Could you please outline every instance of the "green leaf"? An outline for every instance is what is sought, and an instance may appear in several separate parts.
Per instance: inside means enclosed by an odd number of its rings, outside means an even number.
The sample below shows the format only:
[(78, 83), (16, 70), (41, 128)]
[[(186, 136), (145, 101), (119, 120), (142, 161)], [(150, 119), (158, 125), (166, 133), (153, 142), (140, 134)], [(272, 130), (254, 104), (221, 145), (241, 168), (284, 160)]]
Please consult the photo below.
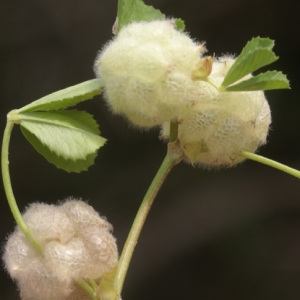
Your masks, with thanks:
[(38, 112), (28, 112), (19, 114), (21, 130), (28, 141), (32, 144), (34, 148), (48, 160), (59, 168), (63, 169), (69, 172), (78, 172), (89, 169), (87, 168), (92, 165), (97, 154), (98, 149), (104, 145), (106, 140), (99, 135), (98, 125), (91, 115), (82, 111), (70, 110), (72, 111)]
[(72, 160), (68, 160), (58, 156), (48, 148), (40, 142), (40, 140), (33, 134), (25, 129), (26, 128), (21, 127), (21, 130), (26, 139), (32, 144), (36, 151), (46, 158), (48, 162), (52, 163), (53, 164), (58, 168), (68, 172), (72, 172), (79, 173), (87, 170), (89, 166), (93, 165), (95, 159), (97, 155), (97, 153), (89, 155), (83, 160), (84, 159), (74, 161)]
[(161, 20), (165, 19), (165, 15), (158, 10), (152, 7), (147, 5), (141, 0), (118, 0), (118, 4), (117, 23), (118, 21), (117, 30), (117, 34), (123, 26), (129, 24), (133, 22), (146, 21)]
[(224, 79), (222, 85), (224, 88), (239, 80), (245, 76), (277, 60), (278, 58), (271, 49), (274, 47), (274, 41), (267, 38), (263, 38), (257, 37), (248, 42), (244, 48), (241, 53), (237, 58), (235, 62), (229, 70)]
[(185, 23), (182, 19), (176, 18), (175, 20), (174, 18), (175, 26), (176, 30), (180, 31), (184, 31), (185, 29)]
[(68, 107), (73, 106), (80, 102), (90, 99), (99, 94), (101, 94), (104, 85), (102, 80), (97, 78), (75, 85), (53, 93), (31, 103), (18, 110), (19, 113), (38, 111), (44, 111), (64, 109)]
[(290, 88), (289, 87), (289, 81), (288, 81), (286, 76), (280, 72), (276, 71), (267, 71), (269, 72), (262, 73), (258, 75), (247, 80), (242, 81), (234, 85), (225, 88), (225, 91), (246, 91), (263, 90), (286, 89)]

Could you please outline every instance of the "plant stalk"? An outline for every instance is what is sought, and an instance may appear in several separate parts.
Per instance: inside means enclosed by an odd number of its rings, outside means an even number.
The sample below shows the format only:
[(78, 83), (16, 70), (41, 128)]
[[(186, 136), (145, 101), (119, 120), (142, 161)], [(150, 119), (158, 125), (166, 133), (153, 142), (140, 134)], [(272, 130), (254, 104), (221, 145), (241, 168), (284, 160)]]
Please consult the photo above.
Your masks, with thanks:
[(156, 196), (165, 180), (167, 176), (174, 166), (178, 164), (183, 158), (183, 154), (178, 141), (176, 141), (168, 144), (168, 150), (166, 155), (149, 188), (141, 204), (133, 223), (125, 244), (121, 255), (114, 280), (114, 284), (116, 292), (120, 295), (123, 287), (124, 282), (135, 247), (146, 219)]
[(93, 300), (99, 300), (95, 291), (95, 288), (91, 286), (88, 282), (83, 279), (77, 279), (76, 282), (76, 284), (80, 286), (80, 287), (86, 291), (91, 298)]
[(2, 145), (1, 162), (2, 176), (4, 188), (10, 209), (16, 222), (20, 229), (28, 240), (32, 245), (39, 253), (43, 253), (43, 247), (34, 239), (25, 223), (17, 205), (15, 197), (13, 191), (11, 183), (9, 168), (9, 146), (11, 134), (14, 125), (13, 121), (8, 119), (7, 122), (4, 133)]
[(273, 160), (257, 154), (245, 151), (240, 151), (240, 155), (246, 158), (269, 166), (274, 168), (300, 179), (300, 171), (280, 163)]

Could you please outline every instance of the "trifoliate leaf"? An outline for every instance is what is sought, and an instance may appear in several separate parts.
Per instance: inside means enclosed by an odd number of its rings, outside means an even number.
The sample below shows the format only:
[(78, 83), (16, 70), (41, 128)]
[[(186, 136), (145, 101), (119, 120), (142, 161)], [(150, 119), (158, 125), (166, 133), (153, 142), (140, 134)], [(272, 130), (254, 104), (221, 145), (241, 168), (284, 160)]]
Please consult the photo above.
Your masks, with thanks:
[(98, 126), (96, 122), (90, 114), (82, 111), (56, 111), (54, 112), (28, 112), (19, 114), (20, 119), (19, 124), (24, 135), (37, 151), (44, 156), (47, 160), (55, 165), (59, 168), (63, 169), (69, 172), (79, 172), (87, 169), (93, 162), (97, 154), (98, 149), (105, 144), (106, 139), (100, 136)]
[(118, 23), (116, 32), (119, 32), (123, 26), (129, 24), (133, 22), (145, 21), (162, 20), (165, 18), (165, 15), (156, 9), (151, 6), (147, 5), (141, 0), (119, 0), (118, 2), (117, 25)]
[(289, 87), (289, 82), (286, 76), (280, 72), (276, 71), (267, 71), (269, 72), (262, 73), (249, 79), (240, 82), (234, 85), (225, 88), (225, 91), (246, 91), (263, 90), (286, 89), (290, 88)]
[(64, 109), (68, 107), (73, 106), (80, 102), (90, 99), (99, 94), (101, 94), (104, 85), (102, 79), (93, 79), (58, 91), (39, 99), (29, 104), (18, 110), (19, 113), (38, 111), (44, 111)]
[(274, 47), (274, 41), (267, 38), (263, 38), (257, 37), (249, 41), (244, 48), (241, 53), (237, 58), (231, 68), (230, 68), (223, 81), (222, 86), (226, 87), (237, 81), (241, 79), (245, 76), (277, 60), (278, 58), (271, 49)]

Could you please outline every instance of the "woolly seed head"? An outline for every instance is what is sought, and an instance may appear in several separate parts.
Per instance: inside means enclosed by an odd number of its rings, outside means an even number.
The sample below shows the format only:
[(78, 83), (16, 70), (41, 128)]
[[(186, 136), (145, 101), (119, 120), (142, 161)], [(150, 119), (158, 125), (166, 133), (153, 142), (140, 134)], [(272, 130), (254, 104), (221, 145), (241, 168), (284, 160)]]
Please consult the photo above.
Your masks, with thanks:
[(39, 253), (29, 242), (18, 227), (7, 241), (3, 258), (7, 270), (11, 277), (17, 281), (19, 287), (22, 300), (47, 300), (86, 299), (81, 297), (82, 291), (76, 287), (74, 280), (82, 278), (100, 279), (105, 273), (111, 271), (118, 263), (118, 253), (115, 239), (111, 234), (112, 226), (91, 207), (83, 201), (70, 198), (65, 202), (57, 206), (37, 203), (29, 206), (23, 216), (32, 235), (44, 248), (43, 254)]
[[(181, 112), (178, 116), (179, 123), (178, 130), (178, 138), (187, 158), (191, 163), (203, 165), (208, 167), (229, 166), (233, 166), (245, 159), (239, 155), (239, 151), (244, 150), (251, 152), (255, 152), (258, 147), (266, 142), (269, 126), (271, 122), (271, 118), (269, 106), (262, 91), (240, 92), (219, 92), (204, 82), (199, 82), (201, 93), (199, 99), (189, 108)], [(235, 60), (230, 57), (225, 57), (214, 62), (210, 78), (217, 84), (221, 84), (226, 74)], [(161, 136), (164, 140), (169, 137), (169, 127), (167, 123), (162, 126)]]
[(125, 115), (133, 124), (143, 127), (150, 127), (158, 125), (170, 120), (184, 107), (191, 104), (196, 96), (190, 90), (194, 83), (192, 72), (205, 49), (202, 45), (196, 43), (185, 33), (177, 31), (174, 27), (172, 20), (133, 23), (122, 28), (117, 37), (107, 44), (96, 59), (95, 66), (95, 71), (98, 76), (102, 77), (105, 83), (105, 97), (113, 112)]

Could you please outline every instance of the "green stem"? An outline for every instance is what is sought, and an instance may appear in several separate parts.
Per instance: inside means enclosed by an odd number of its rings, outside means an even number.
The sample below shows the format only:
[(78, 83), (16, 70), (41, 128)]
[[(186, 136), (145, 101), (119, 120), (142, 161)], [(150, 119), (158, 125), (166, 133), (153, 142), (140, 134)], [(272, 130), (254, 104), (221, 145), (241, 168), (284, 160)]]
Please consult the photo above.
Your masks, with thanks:
[(300, 171), (282, 164), (275, 161), (262, 156), (258, 155), (257, 154), (245, 151), (240, 151), (240, 155), (246, 158), (269, 166), (277, 169), (284, 172), (289, 174), (300, 179)]
[(38, 252), (43, 253), (43, 248), (32, 236), (28, 228), (23, 219), (16, 202), (12, 188), (9, 169), (9, 146), (11, 134), (14, 124), (14, 122), (8, 119), (4, 133), (2, 147), (1, 161), (2, 175), (3, 182), (6, 195), (11, 211), (16, 222), (19, 227), (29, 241), (32, 245)]
[(91, 286), (88, 282), (83, 279), (77, 279), (76, 282), (77, 286), (78, 284), (82, 289), (86, 291), (91, 298), (93, 300), (99, 300), (97, 296), (96, 292), (93, 286)]
[(221, 92), (222, 91), (221, 87), (216, 84), (208, 77), (204, 80), (208, 83), (218, 91)]
[(148, 214), (155, 198), (171, 169), (182, 160), (183, 154), (178, 142), (178, 141), (168, 144), (168, 149), (167, 154), (163, 161), (152, 182), (141, 204), (131, 228), (122, 252), (118, 265), (116, 273), (114, 280), (114, 284), (116, 292), (120, 295), (122, 290), (127, 271), (136, 245), (142, 229)]
[(88, 278), (87, 281), (90, 286), (96, 291), (99, 286), (98, 286), (97, 282), (93, 279)]

